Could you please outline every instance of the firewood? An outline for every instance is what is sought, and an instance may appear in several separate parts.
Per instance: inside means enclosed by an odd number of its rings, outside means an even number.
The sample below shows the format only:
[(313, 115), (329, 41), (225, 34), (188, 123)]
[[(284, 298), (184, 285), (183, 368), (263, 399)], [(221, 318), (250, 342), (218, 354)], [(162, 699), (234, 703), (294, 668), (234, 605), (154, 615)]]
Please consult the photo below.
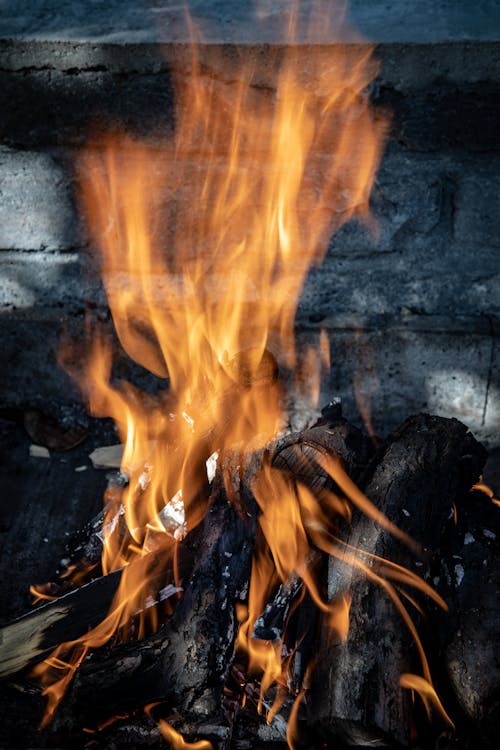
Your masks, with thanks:
[(87, 629), (97, 624), (106, 612), (118, 587), (122, 570), (100, 578), (69, 593), (56, 600), (38, 608), (0, 629), (0, 678), (3, 679), (39, 662), (62, 642), (74, 639), (84, 634)]
[[(121, 577), (121, 570), (105, 578), (96, 578), (73, 592), (65, 593), (71, 582), (61, 578), (53, 584), (50, 592), (58, 596), (56, 600), (27, 614), (0, 630), (0, 678), (4, 678), (30, 666), (46, 656), (58, 644), (78, 637), (106, 616)], [(341, 419), (321, 424), (303, 432), (287, 436), (268, 448), (273, 464), (280, 468), (295, 469), (302, 482), (319, 492), (321, 481), (325, 485), (329, 479), (315, 460), (319, 447), (339, 454), (354, 473), (358, 455), (348, 444), (360, 446), (362, 455), (368, 450), (360, 431)], [(67, 557), (69, 564), (88, 568), (94, 577), (97, 571), (91, 567), (99, 562), (102, 547), (100, 533), (105, 513), (101, 511), (73, 541)], [(258, 470), (261, 457), (261, 453), (247, 459), (249, 475)], [(286, 614), (293, 596), (291, 590), (287, 593), (288, 601), (282, 614)], [(160, 571), (158, 576), (161, 588), (167, 574)], [(295, 594), (300, 590), (300, 581), (296, 581)], [(112, 486), (108, 491), (115, 491)]]
[(155, 701), (165, 701), (173, 706), (188, 720), (204, 714), (220, 726), (224, 724), (222, 696), (224, 677), (232, 651), (236, 628), (234, 602), (243, 596), (249, 575), (255, 532), (255, 517), (244, 518), (229, 505), (224, 492), (219, 490), (204, 519), (181, 544), (190, 546), (194, 559), (194, 567), (172, 616), (154, 635), (139, 642), (119, 647), (85, 662), (78, 672), (57, 720), (62, 725), (91, 726), (116, 713)]
[[(272, 465), (289, 474), (295, 481), (299, 481), (313, 492), (320, 502), (323, 491), (339, 490), (320, 463), (325, 453), (339, 457), (347, 473), (354, 479), (358, 479), (366, 467), (373, 450), (372, 444), (364, 434), (341, 416), (340, 403), (334, 402), (322, 411), (322, 417), (316, 425), (299, 433), (290, 434), (277, 442), (272, 454)], [(273, 598), (255, 623), (253, 637), (263, 640), (277, 640), (283, 637), (292, 604), (302, 593), (302, 579), (296, 574), (292, 574), (287, 581), (280, 585)], [(316, 619), (315, 609), (306, 593), (294, 618), (293, 627), (296, 636), (287, 631), (290, 651), (294, 652), (294, 688), (296, 692), (300, 691), (302, 679), (314, 646), (314, 626)], [(308, 567), (317, 568), (321, 565), (322, 555), (318, 550), (314, 550), (309, 557)]]
[[(310, 714), (310, 723), (321, 726), (326, 735), (339, 737), (348, 745), (374, 746), (394, 743), (409, 744), (411, 730), (411, 694), (400, 686), (400, 675), (406, 672), (420, 672), (413, 638), (386, 592), (349, 564), (332, 557), (329, 566), (329, 595), (331, 600), (347, 592), (352, 598), (347, 639), (343, 641), (324, 624), (321, 636), (321, 647), (314, 675)], [(357, 554), (373, 573), (381, 564), (369, 555), (375, 555), (400, 564), (425, 577), (429, 572), (433, 554), (438, 552), (444, 525), (457, 498), (467, 492), (480, 473), (485, 460), (485, 451), (459, 421), (420, 415), (409, 419), (389, 439), (383, 452), (377, 458), (364, 485), (365, 494), (385, 515), (421, 547), (417, 557), (399, 540), (367, 517), (355, 516), (348, 544), (368, 554)], [(412, 622), (419, 620), (416, 611), (411, 609)], [(411, 588), (408, 593), (422, 603)]]
[[(221, 695), (223, 677), (228, 666), (236, 630), (234, 619), (234, 603), (247, 587), (255, 535), (256, 509), (250, 489), (252, 479), (261, 466), (262, 452), (245, 457), (236, 454), (224, 456), (214, 485), (215, 501), (205, 519), (181, 544), (189, 546), (196, 563), (172, 617), (155, 635), (131, 646), (118, 647), (83, 664), (76, 676), (64, 714), (70, 721), (89, 723), (149, 701), (165, 700), (194, 720), (207, 701), (215, 712), (222, 706)], [(274, 458), (306, 436), (308, 445), (335, 445), (334, 450), (354, 466), (354, 449), (347, 446), (349, 436), (362, 441), (359, 431), (342, 421), (323, 424), (271, 446), (265, 451)], [(302, 472), (302, 481), (314, 480), (317, 464), (309, 463), (309, 474)], [(226, 494), (232, 495), (232, 505), (227, 505)], [(228, 477), (234, 485), (228, 487)]]
[[(35, 609), (0, 629), (0, 679), (4, 679), (38, 663), (51, 653), (59, 644), (79, 638), (104, 619), (110, 608), (123, 574), (123, 568), (98, 578)], [(169, 578), (173, 579), (173, 573), (160, 567), (151, 578), (150, 587), (155, 593), (165, 589)], [(188, 566), (187, 555), (184, 551), (178, 563), (181, 571)], [(156, 559), (160, 559), (157, 553), (152, 553), (146, 563), (150, 570)]]
[(449, 520), (443, 541), (440, 569), (436, 569), (434, 583), (449, 604), (449, 616), (435, 612), (444, 667), (460, 710), (465, 733), (469, 733), (474, 744), (488, 746), (496, 746), (500, 695), (500, 510), (484, 492), (476, 491), (457, 499), (455, 516)]

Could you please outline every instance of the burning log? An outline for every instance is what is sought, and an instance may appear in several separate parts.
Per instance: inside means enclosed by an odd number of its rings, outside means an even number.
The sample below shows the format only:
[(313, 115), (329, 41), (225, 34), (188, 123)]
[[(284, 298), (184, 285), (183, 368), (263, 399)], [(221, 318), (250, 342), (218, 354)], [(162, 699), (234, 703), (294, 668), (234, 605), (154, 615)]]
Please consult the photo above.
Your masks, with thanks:
[[(337, 489), (332, 479), (321, 464), (325, 451), (340, 458), (347, 474), (356, 481), (366, 467), (373, 450), (372, 444), (364, 434), (341, 416), (340, 404), (336, 403), (324, 408), (322, 418), (312, 428), (287, 436), (278, 442), (272, 453), (271, 464), (291, 476), (294, 482), (300, 482), (321, 499), (322, 493)], [(276, 640), (282, 637), (292, 604), (302, 592), (303, 586), (301, 577), (295, 573), (284, 583), (280, 585), (272, 601), (268, 603), (265, 610), (255, 624), (254, 637), (263, 640)], [(316, 549), (310, 556), (308, 566), (312, 568), (319, 565), (322, 555)], [(303, 635), (302, 631), (298, 639), (302, 645)], [(307, 620), (312, 620), (310, 611)]]
[(81, 725), (98, 724), (117, 712), (132, 711), (154, 701), (165, 701), (181, 712), (187, 721), (191, 715), (210, 717), (212, 724), (223, 723), (222, 706), (223, 681), (236, 630), (234, 603), (243, 597), (249, 576), (255, 529), (254, 518), (244, 518), (229, 505), (220, 485), (212, 504), (203, 521), (182, 543), (190, 548), (195, 561), (191, 575), (183, 587), (184, 591), (171, 617), (156, 634), (139, 642), (116, 648), (84, 663), (78, 672), (67, 700), (63, 706), (59, 720), (62, 724)]
[(411, 632), (412, 624), (420, 619), (417, 608), (413, 609), (408, 627), (398, 612), (385, 583), (376, 586), (368, 575), (374, 573), (384, 581), (393, 573), (397, 584), (408, 582), (406, 574), (400, 576), (392, 565), (386, 566), (381, 558), (414, 570), (424, 578), (429, 575), (434, 554), (438, 556), (444, 527), (456, 500), (467, 493), (480, 474), (485, 460), (485, 450), (459, 421), (421, 415), (409, 419), (389, 439), (382, 453), (377, 458), (364, 484), (365, 493), (387, 517), (420, 546), (417, 556), (401, 541), (367, 517), (355, 517), (345, 553), (346, 559), (353, 551), (366, 567), (366, 574), (344, 561), (331, 557), (329, 567), (328, 591), (330, 599), (347, 595), (351, 598), (348, 636), (343, 640), (335, 630), (329, 631), (325, 625), (321, 635), (322, 646), (315, 673), (310, 705), (310, 722), (321, 726), (326, 735), (335, 735), (350, 745), (382, 746), (395, 742), (408, 745), (412, 736), (410, 692), (400, 686), (401, 674), (419, 671), (417, 649)]
[[(439, 641), (446, 650), (451, 681), (472, 720), (478, 719), (478, 708), (484, 698), (484, 714), (490, 717), (495, 705), (493, 682), (484, 675), (474, 695), (464, 693), (465, 682), (479, 661), (468, 640), (460, 635), (479, 625), (470, 601), (470, 589), (460, 587), (455, 570), (475, 547), (469, 543), (458, 553), (467, 533), (480, 540), (479, 524), (496, 535), (495, 521), (478, 504), (487, 502), (481, 494), (465, 500), (466, 492), (479, 475), (485, 452), (460, 423), (423, 415), (409, 419), (365, 467), (372, 450), (366, 438), (337, 414), (304, 431), (281, 439), (264, 450), (247, 457), (227, 454), (219, 463), (210, 509), (202, 522), (179, 545), (183, 595), (159, 631), (141, 641), (99, 650), (82, 663), (56, 722), (70, 732), (83, 725), (100, 726), (113, 715), (132, 713), (146, 703), (159, 701), (183, 715), (183, 721), (196, 735), (196, 726), (214, 726), (214, 746), (227, 748), (231, 733), (231, 722), (224, 713), (223, 687), (233, 656), (236, 627), (233, 605), (245, 595), (256, 534), (257, 511), (251, 490), (252, 482), (264, 459), (313, 490), (318, 499), (335, 485), (321, 464), (325, 455), (337, 455), (379, 508), (420, 546), (421, 555), (414, 557), (402, 541), (356, 511), (348, 542), (373, 573), (384, 576), (382, 557), (405, 566), (425, 577), (434, 576), (442, 553), (445, 559), (441, 581), (455, 581), (452, 599), (443, 583), (438, 589), (451, 605), (451, 617), (434, 615), (439, 625)], [(328, 594), (331, 599), (352, 596), (349, 633), (345, 641), (322, 625), (320, 657), (315, 670), (309, 719), (322, 732), (352, 744), (409, 743), (411, 736), (410, 695), (399, 686), (400, 674), (418, 671), (415, 644), (389, 597), (351, 565), (332, 557), (328, 564)], [(14, 633), (17, 653), (3, 663), (4, 674), (11, 673), (46, 654), (49, 646), (76, 635), (104, 615), (121, 576), (121, 570), (91, 582), (2, 630), (5, 654), (8, 633)], [(292, 649), (296, 648), (292, 682), (299, 690), (309, 653), (317, 651), (314, 632), (316, 613), (307, 596), (290, 619), (291, 604), (303, 594), (301, 578), (293, 576), (277, 590), (256, 626), (255, 637), (276, 638), (285, 636)], [(486, 605), (492, 592), (484, 590), (483, 617), (488, 635), (496, 636), (494, 611), (488, 619)], [(456, 501), (462, 525), (451, 525), (452, 541), (446, 542), (445, 528), (450, 532), (450, 510)], [(324, 554), (313, 550), (309, 566), (321, 568)], [(475, 549), (473, 567), (483, 552), (494, 556), (493, 544), (486, 551)], [(47, 628), (51, 615), (66, 610), (66, 615)], [(158, 570), (157, 589), (164, 585), (167, 572)], [(457, 654), (462, 657), (462, 673), (456, 672)], [(21, 654), (30, 655), (25, 663), (18, 662)], [(31, 629), (31, 638), (26, 638), (26, 622)], [(483, 535), (486, 546), (493, 540)]]
[[(188, 535), (179, 548), (188, 548), (184, 555), (196, 561), (183, 587), (184, 593), (170, 618), (156, 634), (134, 644), (96, 652), (80, 668), (58, 721), (75, 726), (99, 723), (114, 714), (132, 710), (148, 702), (161, 700), (181, 711), (194, 724), (204, 712), (216, 714), (221, 711), (223, 677), (229, 666), (236, 630), (233, 613), (235, 603), (248, 584), (251, 556), (255, 539), (256, 508), (250, 490), (252, 482), (262, 463), (262, 452), (248, 457), (244, 466), (241, 455), (227, 456), (221, 464), (214, 489), (215, 499), (204, 521)], [(325, 451), (340, 456), (344, 463), (353, 469), (362, 465), (358, 448), (366, 453), (369, 449), (361, 433), (340, 417), (333, 420), (324, 420), (312, 428), (279, 441), (265, 451), (270, 460), (282, 466), (286, 458), (289, 469), (293, 457), (300, 457), (300, 476), (303, 483), (312, 485), (320, 495), (319, 476), (325, 487), (331, 480), (315, 460)], [(228, 476), (232, 481), (232, 506), (227, 503)], [(297, 579), (295, 589), (297, 593), (301, 585)]]
[[(233, 605), (245, 595), (256, 534), (257, 509), (250, 488), (264, 460), (313, 490), (320, 503), (323, 492), (340, 491), (323, 467), (324, 455), (338, 456), (350, 475), (358, 480), (378, 509), (420, 545), (417, 558), (402, 541), (356, 510), (348, 543), (373, 574), (387, 575), (380, 558), (399, 564), (425, 577), (434, 576), (440, 553), (444, 555), (442, 582), (454, 581), (451, 599), (444, 583), (437, 588), (451, 605), (451, 618), (435, 614), (451, 677), (466, 713), (475, 721), (484, 698), (484, 714), (490, 716), (495, 704), (493, 685), (484, 675), (473, 696), (464, 684), (479, 660), (462, 634), (479, 625), (470, 601), (470, 590), (459, 586), (456, 569), (474, 548), (475, 557), (495, 553), (493, 545), (485, 551), (463, 543), (467, 533), (479, 539), (478, 523), (495, 535), (497, 529), (478, 505), (478, 494), (464, 500), (484, 461), (484, 451), (460, 423), (423, 415), (409, 419), (365, 467), (373, 451), (369, 440), (336, 413), (309, 429), (284, 438), (243, 460), (240, 454), (227, 454), (219, 463), (210, 509), (202, 522), (178, 545), (183, 594), (158, 632), (141, 641), (99, 650), (82, 664), (57, 719), (58, 726), (74, 731), (78, 727), (105, 724), (111, 715), (128, 713), (157, 700), (182, 714), (185, 726), (215, 726), (214, 745), (227, 748), (232, 726), (224, 712), (223, 687), (233, 655), (236, 626)], [(390, 598), (348, 562), (331, 557), (328, 563), (328, 598), (351, 597), (350, 626), (346, 641), (322, 625), (320, 654), (313, 681), (309, 721), (326, 734), (352, 744), (409, 743), (411, 735), (410, 695), (399, 686), (400, 674), (418, 672), (415, 643)], [(10, 674), (46, 655), (50, 647), (79, 634), (104, 616), (121, 577), (121, 570), (81, 587), (2, 630), (3, 674)], [(316, 651), (314, 628), (316, 612), (307, 596), (290, 618), (293, 601), (303, 596), (301, 579), (296, 574), (278, 588), (256, 625), (254, 637), (274, 639), (284, 637), (295, 652), (292, 682), (299, 691), (309, 653)], [(314, 549), (308, 565), (320, 569), (325, 555)], [(459, 527), (450, 526), (449, 517), (454, 501), (459, 509)], [(484, 617), (487, 633), (496, 637), (494, 614)], [(159, 569), (156, 585), (159, 591), (169, 572)], [(484, 614), (491, 592), (484, 590)], [(412, 622), (420, 621), (420, 615), (412, 614)]]

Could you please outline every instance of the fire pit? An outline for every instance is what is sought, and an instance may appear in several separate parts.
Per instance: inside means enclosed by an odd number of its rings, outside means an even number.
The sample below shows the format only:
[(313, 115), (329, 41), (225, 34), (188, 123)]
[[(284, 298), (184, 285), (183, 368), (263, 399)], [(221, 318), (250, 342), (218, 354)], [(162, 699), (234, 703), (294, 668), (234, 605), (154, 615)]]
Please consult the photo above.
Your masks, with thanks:
[[(178, 45), (162, 69), (168, 77), (168, 117), (153, 123), (146, 108), (141, 121), (121, 124), (93, 116), (87, 140), (60, 169), (71, 170), (89, 247), (90, 302), (77, 338), (70, 324), (58, 349), (59, 363), (79, 387), (93, 417), (113, 419), (122, 446), (95, 450), (92, 464), (117, 469), (107, 480), (104, 511), (71, 528), (58, 522), (67, 542), (56, 570), (30, 589), (39, 606), (0, 630), (0, 673), (8, 682), (4, 702), (12, 701), (12, 689), (45, 696), (41, 743), (151, 745), (166, 740), (174, 747), (225, 748), (280, 743), (293, 747), (431, 745), (439, 739), (490, 742), (498, 706), (497, 543), (499, 502), (482, 477), (487, 451), (452, 414), (458, 412), (486, 438), (495, 430), (493, 318), (479, 325), (464, 314), (451, 335), (455, 344), (469, 330), (480, 353), (489, 346), (484, 401), (464, 405), (461, 390), (468, 377), (450, 374), (450, 334), (447, 330), (443, 368), (433, 351), (443, 320), (411, 305), (426, 274), (405, 286), (409, 301), (388, 319), (390, 283), (385, 301), (357, 280), (356, 305), (376, 316), (350, 321), (344, 310), (350, 260), (337, 249), (343, 243), (372, 248), (378, 275), (398, 270), (397, 247), (438, 241), (463, 223), (472, 186), (464, 178), (457, 189), (450, 156), (438, 156), (442, 179), (435, 185), (426, 162), (419, 174), (426, 184), (425, 205), (409, 217), (389, 199), (392, 176), (374, 182), (389, 132), (415, 139), (404, 105), (391, 116), (386, 105), (397, 100), (372, 84), (377, 68), (371, 51), (328, 6), (289, 10), (285, 43), (239, 57), (222, 46)], [(428, 401), (444, 387), (451, 404), (444, 417), (418, 413), (381, 440), (377, 342), (391, 332), (419, 352), (418, 331), (423, 332), (430, 369)], [(20, 420), (32, 438), (31, 458), (45, 462), (53, 450), (76, 450), (89, 431), (69, 417), (53, 419), (42, 409), (39, 396), (21, 410), (14, 395), (3, 416)], [(317, 411), (320, 396), (331, 389), (330, 356), (336, 364), (348, 339), (352, 364), (351, 393)], [(393, 176), (408, 157), (390, 142), (384, 168)], [(405, 401), (397, 402), (393, 416), (383, 421), (386, 429), (397, 425)], [(337, 288), (342, 324), (332, 314), (331, 288)], [(344, 417), (357, 404), (358, 427)], [(441, 296), (430, 287), (425, 305)], [(45, 263), (42, 249), (30, 261)], [(74, 260), (56, 257), (71, 270)]]

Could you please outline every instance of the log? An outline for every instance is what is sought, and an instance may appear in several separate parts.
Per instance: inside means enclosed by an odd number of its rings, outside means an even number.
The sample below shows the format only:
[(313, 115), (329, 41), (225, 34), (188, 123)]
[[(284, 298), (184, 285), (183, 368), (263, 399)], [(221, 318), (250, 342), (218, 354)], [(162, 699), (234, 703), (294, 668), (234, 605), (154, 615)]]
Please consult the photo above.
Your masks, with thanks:
[[(187, 721), (200, 715), (210, 716), (213, 723), (222, 727), (223, 683), (236, 632), (236, 627), (233, 603), (243, 596), (249, 575), (255, 532), (255, 517), (242, 517), (227, 501), (225, 493), (219, 484), (215, 491), (215, 497), (203, 521), (186, 538), (182, 544), (188, 546), (195, 561), (192, 572), (172, 616), (154, 635), (139, 642), (94, 653), (93, 658), (84, 662), (76, 675), (74, 682), (57, 718), (57, 725), (67, 727), (94, 726), (116, 714), (130, 711), (156, 701), (165, 701), (176, 708)], [(245, 498), (246, 507), (251, 507), (251, 499)]]
[[(309, 718), (310, 725), (320, 726), (326, 736), (339, 738), (348, 745), (383, 746), (396, 743), (408, 745), (412, 736), (411, 694), (400, 686), (401, 673), (421, 673), (413, 638), (386, 591), (348, 563), (332, 557), (329, 563), (328, 591), (330, 600), (347, 593), (352, 597), (347, 640), (343, 641), (323, 623), (320, 639), (320, 649), (312, 685)], [(398, 539), (365, 516), (355, 514), (348, 543), (364, 552), (357, 554), (373, 574), (381, 565), (364, 553), (370, 553), (400, 564), (424, 577), (430, 572), (433, 555), (438, 555), (442, 533), (454, 501), (468, 491), (479, 476), (485, 460), (485, 450), (460, 422), (421, 414), (408, 419), (388, 440), (384, 449), (376, 458), (364, 482), (363, 490), (380, 511), (421, 546), (417, 556)], [(412, 608), (410, 614), (414, 625), (419, 621), (418, 612)], [(421, 601), (410, 588), (410, 594)]]
[[(163, 700), (178, 710), (194, 725), (207, 710), (214, 719), (222, 707), (222, 689), (225, 673), (229, 666), (236, 630), (234, 619), (234, 604), (247, 587), (255, 535), (256, 507), (249, 488), (262, 462), (262, 452), (248, 456), (229, 455), (222, 461), (214, 489), (216, 500), (202, 523), (181, 543), (189, 545), (196, 562), (184, 593), (171, 618), (156, 634), (139, 643), (97, 653), (80, 668), (58, 721), (75, 725), (99, 723), (110, 715), (133, 709), (148, 702)], [(362, 439), (360, 431), (341, 420), (337, 423), (323, 424), (273, 445), (266, 450), (273, 458), (285, 451), (294, 452), (296, 443), (301, 444), (297, 455), (302, 455), (302, 445), (320, 444), (324, 450), (328, 444), (350, 464), (358, 460), (353, 446), (347, 446), (349, 436), (353, 443)], [(302, 481), (315, 480), (316, 463), (309, 462), (309, 475), (302, 471)], [(227, 492), (231, 497), (231, 506), (226, 501)], [(307, 443), (300, 442), (305, 434)]]
[[(81, 586), (26, 614), (0, 629), (0, 679), (6, 679), (35, 665), (48, 656), (60, 644), (78, 639), (101, 622), (108, 614), (125, 569), (121, 568)], [(158, 550), (132, 562), (128, 570), (131, 575), (147, 577), (148, 583), (143, 595), (144, 603), (148, 597), (156, 598), (156, 602), (164, 601), (177, 593), (173, 568), (165, 569), (162, 564), (164, 557)], [(192, 565), (192, 560), (187, 546), (180, 549), (176, 562), (176, 573), (181, 585)]]
[(293, 433), (284, 437), (277, 441), (271, 452), (271, 461), (273, 466), (289, 474), (295, 481), (299, 481), (320, 497), (324, 489), (336, 489), (333, 481), (321, 466), (321, 457), (324, 452), (338, 456), (341, 460), (346, 472), (354, 481), (358, 481), (362, 473), (366, 468), (373, 454), (373, 445), (364, 433), (336, 413), (333, 417), (327, 416), (319, 420), (316, 425), (299, 433)]
[(118, 587), (122, 570), (112, 573), (63, 596), (58, 599), (38, 608), (0, 629), (0, 679), (5, 679), (41, 661), (47, 656), (62, 642), (72, 640), (81, 636), (90, 628), (98, 624), (106, 613)]
[(450, 519), (442, 545), (441, 565), (434, 580), (437, 589), (449, 604), (449, 617), (436, 614), (443, 666), (461, 713), (460, 718), (463, 733), (476, 745), (496, 747), (500, 712), (500, 510), (484, 492), (475, 491), (457, 500), (456, 519)]
[[(356, 480), (366, 468), (373, 450), (371, 441), (358, 429), (341, 416), (339, 404), (334, 402), (331, 407), (323, 409), (323, 417), (312, 427), (299, 433), (293, 433), (280, 439), (270, 451), (270, 460), (272, 465), (309, 488), (320, 501), (323, 492), (330, 490), (339, 492), (334, 482), (321, 465), (325, 450), (330, 455), (338, 456), (349, 476)], [(287, 581), (279, 586), (265, 610), (255, 623), (254, 630), (254, 637), (264, 640), (276, 640), (282, 637), (292, 603), (302, 592), (302, 579), (294, 573)], [(309, 563), (310, 567), (320, 565), (321, 554), (316, 550), (311, 555)]]

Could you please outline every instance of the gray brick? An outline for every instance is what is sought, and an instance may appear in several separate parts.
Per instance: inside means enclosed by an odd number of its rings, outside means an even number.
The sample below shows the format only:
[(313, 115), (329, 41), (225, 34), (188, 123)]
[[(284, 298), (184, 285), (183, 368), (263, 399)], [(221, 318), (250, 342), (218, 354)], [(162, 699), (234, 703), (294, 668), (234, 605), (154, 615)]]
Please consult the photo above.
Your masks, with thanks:
[(81, 243), (76, 216), (73, 205), (71, 185), (66, 170), (48, 153), (27, 152), (4, 148), (0, 150), (0, 249), (41, 250), (62, 250), (73, 247)]
[(456, 194), (454, 230), (455, 237), (466, 239), (476, 245), (488, 245), (500, 249), (500, 213), (498, 206), (500, 191), (500, 178), (497, 159), (487, 166), (479, 163), (474, 174), (470, 174), (459, 180)]

